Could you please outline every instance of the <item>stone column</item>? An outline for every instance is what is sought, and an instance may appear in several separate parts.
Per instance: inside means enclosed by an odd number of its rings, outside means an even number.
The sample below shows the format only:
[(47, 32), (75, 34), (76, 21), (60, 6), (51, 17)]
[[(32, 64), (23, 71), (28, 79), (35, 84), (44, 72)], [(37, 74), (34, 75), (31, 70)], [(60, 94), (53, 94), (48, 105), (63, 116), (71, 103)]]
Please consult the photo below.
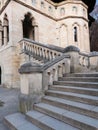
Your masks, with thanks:
[(3, 39), (2, 33), (3, 29), (2, 31), (2, 25), (0, 25), (0, 46), (2, 46), (2, 42), (3, 40), (2, 37)]
[(4, 24), (4, 45), (7, 45), (7, 24)]
[(38, 41), (39, 41), (39, 36), (38, 25), (34, 25), (34, 27), (35, 39), (33, 40)]

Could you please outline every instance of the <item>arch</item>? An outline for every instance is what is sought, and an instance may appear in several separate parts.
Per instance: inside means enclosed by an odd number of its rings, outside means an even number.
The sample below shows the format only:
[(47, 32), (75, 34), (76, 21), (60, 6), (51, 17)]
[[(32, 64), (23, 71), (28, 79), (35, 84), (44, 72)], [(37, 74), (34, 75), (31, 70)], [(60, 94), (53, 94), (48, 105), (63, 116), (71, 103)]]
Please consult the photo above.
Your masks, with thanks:
[(80, 46), (78, 45), (80, 41), (80, 33), (79, 35), (80, 31), (80, 27), (78, 23), (74, 23), (72, 26), (73, 38), (73, 43), (75, 43), (75, 45)]
[(3, 37), (6, 38), (5, 42), (8, 42), (3, 44), (7, 44), (9, 41), (9, 22), (7, 14), (5, 13), (3, 20), (3, 26), (4, 26), (6, 30), (4, 30), (3, 35), (7, 34), (8, 35)]
[(67, 25), (63, 24), (60, 26), (60, 46), (65, 48), (68, 44), (68, 29)]
[(51, 6), (49, 6), (48, 10), (49, 12), (53, 12), (53, 10)]
[(32, 17), (31, 13), (27, 12), (29, 13), (25, 14), (24, 19), (22, 22), (23, 28), (23, 38), (28, 38), (29, 39), (36, 40), (34, 39), (35, 35), (34, 37), (35, 33), (34, 35), (34, 29), (33, 22), (34, 18)]
[(36, 5), (36, 0), (32, 0), (32, 4), (35, 5)]
[(41, 8), (45, 8), (45, 4), (42, 0), (41, 3)]
[(78, 12), (76, 11), (78, 11), (76, 6), (73, 6), (72, 9), (73, 12), (76, 13)]
[(77, 31), (77, 27), (75, 25), (74, 30), (74, 41), (77, 42), (78, 40), (78, 36), (76, 35), (78, 35)]
[(0, 46), (2, 46), (4, 44), (3, 39), (3, 30), (2, 21), (0, 19)]
[(35, 20), (35, 19), (30, 12), (28, 12), (24, 15), (24, 19), (22, 20), (23, 32), (23, 38), (27, 38), (33, 40), (38, 41), (39, 37), (39, 34), (38, 25)]
[(60, 14), (61, 16), (65, 15), (65, 8), (63, 6), (60, 10)]

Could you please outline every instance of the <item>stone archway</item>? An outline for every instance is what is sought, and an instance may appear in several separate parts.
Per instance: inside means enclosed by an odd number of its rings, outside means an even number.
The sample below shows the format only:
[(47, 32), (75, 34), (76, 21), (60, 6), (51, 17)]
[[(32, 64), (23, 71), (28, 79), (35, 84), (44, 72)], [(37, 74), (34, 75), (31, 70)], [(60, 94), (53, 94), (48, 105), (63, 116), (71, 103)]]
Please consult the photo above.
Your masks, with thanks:
[(35, 21), (34, 17), (32, 17), (32, 14), (28, 12), (29, 13), (25, 14), (24, 19), (22, 22), (23, 30), (23, 38), (27, 38), (33, 40), (38, 41), (38, 26)]
[(25, 16), (23, 22), (23, 38), (26, 38), (34, 40), (34, 34), (35, 36), (34, 31), (34, 26), (32, 24), (32, 20), (31, 15), (32, 14), (29, 13), (25, 14)]

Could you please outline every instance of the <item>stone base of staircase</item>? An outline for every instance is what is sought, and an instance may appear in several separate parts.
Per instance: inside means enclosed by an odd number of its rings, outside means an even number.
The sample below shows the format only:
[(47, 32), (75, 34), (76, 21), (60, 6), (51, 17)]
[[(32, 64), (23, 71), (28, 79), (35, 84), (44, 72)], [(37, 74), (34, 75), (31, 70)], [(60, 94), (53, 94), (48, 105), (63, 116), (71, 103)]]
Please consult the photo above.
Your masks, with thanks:
[(84, 74), (78, 73), (76, 74), (71, 74), (63, 75), (65, 76), (59, 78), (58, 81), (54, 81), (54, 83), (51, 87), (50, 85), (49, 88), (46, 92), (40, 103), (36, 104), (34, 104), (33, 109), (33, 110), (28, 112), (24, 115), (17, 113), (5, 117), (4, 121), (6, 125), (11, 129), (9, 130), (61, 130), (80, 130), (78, 129), (85, 130), (98, 130), (98, 73), (88, 74)]

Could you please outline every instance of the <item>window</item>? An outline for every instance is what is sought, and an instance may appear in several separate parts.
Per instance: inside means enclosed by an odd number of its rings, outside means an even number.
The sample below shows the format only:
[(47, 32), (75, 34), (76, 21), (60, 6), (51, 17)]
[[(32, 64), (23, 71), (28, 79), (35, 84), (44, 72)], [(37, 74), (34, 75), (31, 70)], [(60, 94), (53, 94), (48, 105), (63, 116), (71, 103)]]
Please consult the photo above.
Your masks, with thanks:
[(52, 12), (53, 11), (51, 6), (49, 6), (49, 10), (48, 8), (49, 12)]
[(74, 41), (77, 42), (78, 41), (77, 34), (77, 27), (74, 27)]
[(75, 11), (73, 12), (77, 13), (77, 7), (75, 6), (73, 6), (72, 11)]
[(45, 5), (43, 1), (41, 1), (41, 8), (45, 8)]
[(86, 15), (86, 11), (87, 10), (83, 9), (83, 14), (84, 18)]
[[(5, 40), (8, 42), (9, 42), (9, 21), (6, 13), (4, 16), (3, 23), (4, 21), (4, 27), (6, 28), (6, 32), (4, 29), (3, 34), (4, 35), (5, 34), (7, 39)], [(7, 44), (7, 43), (3, 43), (6, 44)]]
[(4, 45), (4, 31), (2, 31), (2, 45)]
[(33, 5), (37, 4), (36, 3), (36, 0), (32, 0)]
[(60, 9), (60, 14), (61, 16), (65, 15), (65, 9), (63, 8)]

